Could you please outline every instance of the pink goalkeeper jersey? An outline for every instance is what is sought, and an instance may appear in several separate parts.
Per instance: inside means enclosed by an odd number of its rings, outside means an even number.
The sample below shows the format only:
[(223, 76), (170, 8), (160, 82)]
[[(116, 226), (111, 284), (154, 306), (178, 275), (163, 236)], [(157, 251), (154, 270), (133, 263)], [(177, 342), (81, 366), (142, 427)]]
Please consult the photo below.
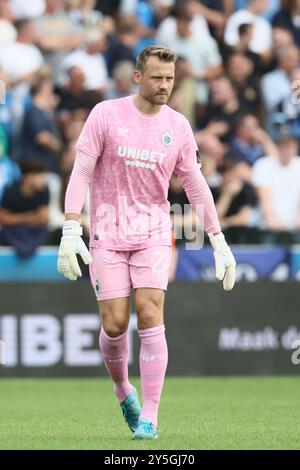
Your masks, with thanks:
[(130, 250), (144, 248), (155, 245), (171, 245), (171, 221), (169, 213), (170, 206), (167, 197), (170, 179), (174, 171), (178, 174), (192, 205), (204, 205), (204, 223), (206, 231), (214, 233), (219, 232), (220, 228), (210, 191), (197, 162), (197, 147), (192, 130), (186, 118), (165, 104), (157, 114), (151, 115), (140, 112), (134, 104), (133, 95), (129, 97), (101, 102), (91, 112), (83, 128), (76, 146), (78, 152), (66, 196), (66, 212), (81, 213), (83, 202), (81, 192), (85, 193), (80, 186), (91, 182), (91, 217), (90, 246), (95, 247), (102, 247), (115, 250)]

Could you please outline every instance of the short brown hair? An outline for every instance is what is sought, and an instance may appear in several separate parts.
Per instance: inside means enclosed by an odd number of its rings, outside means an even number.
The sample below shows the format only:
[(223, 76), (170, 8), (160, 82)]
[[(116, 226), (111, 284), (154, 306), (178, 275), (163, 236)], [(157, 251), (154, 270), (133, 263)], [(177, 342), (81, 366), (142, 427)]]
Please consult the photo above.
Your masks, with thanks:
[(278, 146), (284, 146), (293, 144), (294, 145), (298, 145), (298, 142), (296, 138), (289, 134), (283, 134), (278, 138), (276, 143), (277, 143)]
[(138, 70), (143, 71), (145, 67), (147, 60), (148, 62), (149, 57), (154, 56), (158, 57), (161, 61), (168, 63), (175, 63), (177, 58), (175, 53), (168, 48), (164, 46), (158, 45), (153, 45), (146, 48), (137, 56), (135, 68)]

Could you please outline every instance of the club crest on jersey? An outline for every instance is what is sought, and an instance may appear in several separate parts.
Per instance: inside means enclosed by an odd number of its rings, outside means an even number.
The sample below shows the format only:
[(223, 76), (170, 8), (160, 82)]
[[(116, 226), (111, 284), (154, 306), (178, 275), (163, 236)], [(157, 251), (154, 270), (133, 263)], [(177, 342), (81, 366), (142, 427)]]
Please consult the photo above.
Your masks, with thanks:
[(173, 142), (173, 138), (171, 133), (169, 132), (171, 131), (167, 131), (163, 134), (162, 139), (162, 141), (165, 146), (170, 146)]

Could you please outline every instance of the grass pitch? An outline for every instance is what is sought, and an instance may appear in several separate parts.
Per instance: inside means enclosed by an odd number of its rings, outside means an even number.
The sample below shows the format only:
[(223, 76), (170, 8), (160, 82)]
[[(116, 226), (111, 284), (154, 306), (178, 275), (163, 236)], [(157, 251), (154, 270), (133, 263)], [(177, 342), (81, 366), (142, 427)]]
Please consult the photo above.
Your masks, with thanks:
[[(300, 435), (299, 431), (300, 413), (299, 399), (300, 395), (300, 377), (273, 377), (271, 378), (170, 378), (166, 380), (160, 411), (160, 434), (157, 441), (132, 441), (130, 432), (125, 424), (117, 401), (112, 391), (112, 383), (107, 379), (42, 379), (36, 380), (14, 379), (0, 379), (0, 449), (155, 449), (159, 450), (214, 449), (300, 449)], [(133, 384), (139, 386), (138, 380), (133, 380)]]

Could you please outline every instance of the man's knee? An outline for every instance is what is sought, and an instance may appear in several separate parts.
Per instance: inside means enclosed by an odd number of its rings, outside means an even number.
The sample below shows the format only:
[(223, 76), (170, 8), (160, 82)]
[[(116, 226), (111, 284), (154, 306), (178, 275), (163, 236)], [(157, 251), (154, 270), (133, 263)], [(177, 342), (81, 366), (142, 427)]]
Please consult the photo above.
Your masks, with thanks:
[(136, 303), (136, 307), (138, 318), (138, 329), (144, 329), (151, 328), (159, 325), (163, 323), (163, 307), (161, 299), (152, 298), (151, 296), (147, 298), (140, 298)]
[(102, 306), (100, 310), (101, 316), (101, 322), (105, 332), (109, 337), (117, 337), (123, 334), (128, 329), (129, 319), (127, 314), (122, 314), (118, 311), (116, 311), (112, 308), (107, 306), (105, 307)]
[(102, 327), (103, 327), (105, 332), (107, 335), (108, 336), (112, 338), (115, 338), (122, 335), (128, 329), (128, 325), (119, 325), (115, 323), (113, 323), (107, 322), (109, 323), (102, 322)]

